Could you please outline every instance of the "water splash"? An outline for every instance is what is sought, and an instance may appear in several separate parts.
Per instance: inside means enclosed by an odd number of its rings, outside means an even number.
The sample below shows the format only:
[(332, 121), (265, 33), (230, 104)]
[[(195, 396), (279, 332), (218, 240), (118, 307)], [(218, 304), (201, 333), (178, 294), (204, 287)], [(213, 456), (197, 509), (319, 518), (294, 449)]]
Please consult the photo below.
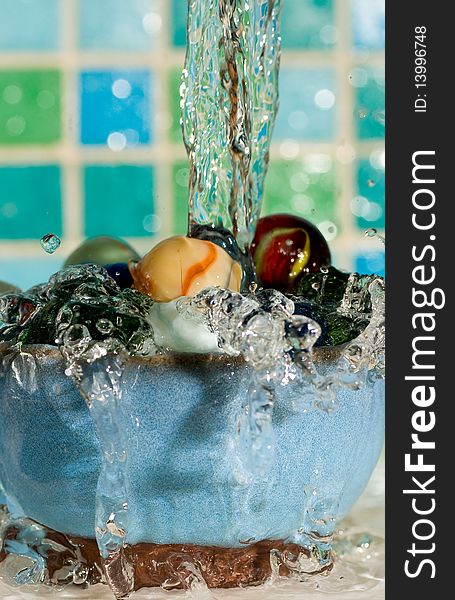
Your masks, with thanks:
[(178, 303), (178, 309), (185, 318), (205, 318), (208, 326), (218, 337), (220, 348), (229, 354), (241, 355), (251, 367), (251, 383), (245, 394), (245, 402), (239, 420), (239, 444), (241, 461), (248, 473), (255, 477), (264, 478), (272, 467), (275, 459), (274, 449), (273, 410), (278, 386), (289, 386), (296, 405), (307, 407), (313, 406), (327, 412), (335, 411), (337, 391), (341, 388), (359, 389), (372, 369), (382, 376), (384, 364), (384, 288), (381, 278), (353, 274), (350, 278), (338, 309), (340, 315), (353, 318), (368, 314), (370, 323), (363, 332), (341, 350), (335, 368), (327, 374), (316, 367), (313, 355), (314, 347), (321, 333), (319, 324), (307, 316), (294, 314), (294, 302), (276, 290), (264, 290), (246, 297), (231, 291), (208, 288), (193, 298), (183, 298)]
[(47, 254), (52, 254), (60, 247), (61, 243), (61, 239), (55, 234), (50, 233), (43, 236), (40, 240), (40, 244), (43, 249)]
[(281, 0), (260, 0), (253, 2), (246, 0), (189, 0), (189, 10), (187, 34), (188, 41), (181, 88), (181, 105), (183, 138), (190, 159), (189, 232), (198, 224), (223, 226), (231, 230), (242, 247), (247, 246), (253, 235), (256, 221), (260, 212), (272, 133), (278, 106), (278, 78), (281, 41), (279, 31)]
[[(321, 327), (309, 316), (296, 314), (296, 304), (278, 291), (253, 288), (247, 296), (218, 288), (208, 288), (193, 298), (183, 298), (176, 304), (182, 316), (208, 326), (217, 336), (220, 347), (228, 354), (242, 356), (250, 370), (242, 408), (238, 415), (238, 433), (234, 447), (243, 470), (239, 475), (239, 485), (253, 485), (265, 480), (275, 461), (273, 414), (278, 397), (282, 399), (284, 386), (297, 411), (313, 409), (329, 412), (337, 409), (337, 391), (342, 388), (357, 389), (365, 384), (367, 377), (382, 377), (384, 365), (384, 286), (381, 277), (352, 275), (348, 277), (337, 309), (343, 318), (366, 318), (369, 323), (359, 335), (337, 351), (338, 361), (327, 372), (315, 359), (315, 345), (321, 333)], [(49, 327), (50, 314), (56, 329), (51, 334), (59, 345), (66, 364), (66, 374), (72, 377), (86, 402), (98, 433), (103, 458), (96, 499), (96, 537), (102, 559), (103, 575), (118, 598), (127, 598), (134, 589), (134, 564), (127, 540), (130, 527), (128, 509), (128, 458), (122, 425), (125, 417), (122, 407), (122, 381), (125, 356), (160, 351), (153, 343), (153, 332), (148, 326), (147, 313), (154, 304), (145, 297), (120, 291), (104, 270), (94, 266), (69, 268), (55, 275), (47, 285), (39, 286), (17, 297), (2, 298), (5, 317), (12, 320), (5, 328), (18, 327), (32, 336)], [(310, 573), (331, 567), (331, 537), (333, 533), (336, 501), (320, 500), (316, 488), (308, 491), (308, 509), (295, 538), (296, 543), (309, 551), (292, 556), (275, 553), (271, 559), (279, 570), (283, 565), (300, 580)], [(9, 372), (8, 386), (27, 391), (36, 389), (33, 356), (17, 341), (4, 359), (2, 369)], [(33, 546), (21, 568), (26, 581), (49, 581), (46, 565), (36, 561)], [(204, 589), (203, 574), (180, 567), (175, 571), (181, 575), (189, 588)], [(17, 322), (24, 297), (37, 306), (34, 316), (20, 327)], [(70, 581), (73, 576), (82, 581), (86, 572), (83, 561), (73, 560), (79, 567), (61, 574), (62, 579)], [(327, 279), (323, 296), (339, 297)], [(13, 544), (7, 547), (8, 555), (16, 555), (22, 547)]]
[(39, 593), (42, 584), (47, 586), (52, 585), (60, 587), (66, 584), (85, 587), (88, 581), (93, 585), (104, 581), (102, 573), (94, 566), (89, 564), (81, 552), (79, 545), (62, 535), (57, 535), (41, 525), (28, 518), (10, 515), (5, 506), (0, 506), (0, 559), (2, 554), (6, 557), (0, 563), (0, 579), (14, 589), (24, 586)]
[(384, 246), (385, 244), (385, 237), (378, 232), (376, 228), (370, 228), (365, 231), (365, 237), (370, 238), (374, 238), (376, 237)]

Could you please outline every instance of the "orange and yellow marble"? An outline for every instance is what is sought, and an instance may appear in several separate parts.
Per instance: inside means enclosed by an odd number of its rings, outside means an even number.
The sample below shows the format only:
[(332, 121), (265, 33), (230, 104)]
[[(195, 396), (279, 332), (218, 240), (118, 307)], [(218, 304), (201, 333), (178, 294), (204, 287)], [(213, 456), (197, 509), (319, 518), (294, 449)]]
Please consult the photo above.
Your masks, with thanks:
[(130, 269), (134, 282), (133, 287), (148, 295), (157, 301), (167, 302), (182, 296), (193, 296), (205, 288), (211, 286), (217, 286), (239, 292), (242, 276), (242, 268), (239, 263), (232, 259), (225, 250), (209, 241), (181, 236), (175, 236), (158, 244), (137, 263), (130, 263)]

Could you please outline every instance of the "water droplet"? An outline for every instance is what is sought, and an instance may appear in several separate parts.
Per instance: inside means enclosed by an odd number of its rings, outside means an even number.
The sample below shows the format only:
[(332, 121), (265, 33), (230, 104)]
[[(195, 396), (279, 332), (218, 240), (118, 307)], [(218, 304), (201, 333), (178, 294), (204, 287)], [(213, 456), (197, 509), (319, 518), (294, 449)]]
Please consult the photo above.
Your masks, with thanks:
[(335, 26), (331, 25), (326, 25), (322, 27), (319, 33), (319, 36), (322, 42), (327, 45), (332, 45), (336, 43), (338, 39), (338, 30)]
[(376, 183), (376, 181), (372, 179), (368, 179), (367, 184), (369, 188), (371, 188), (375, 187)]
[(41, 238), (40, 243), (41, 247), (49, 254), (53, 254), (57, 250), (61, 244), (61, 239), (55, 234), (50, 233), (45, 235)]
[(16, 215), (18, 211), (17, 207), (14, 203), (10, 202), (7, 202), (1, 206), (0, 211), (3, 217), (8, 218), (12, 218)]
[(142, 24), (145, 32), (151, 36), (156, 35), (161, 30), (162, 24), (162, 19), (160, 15), (156, 12), (150, 12), (145, 15), (142, 20)]
[(154, 233), (158, 232), (160, 229), (162, 224), (161, 220), (159, 216), (155, 214), (149, 214), (144, 217), (143, 222), (143, 227), (147, 232)]
[(365, 108), (360, 108), (358, 111), (358, 117), (361, 119), (365, 119), (368, 115), (368, 110)]
[(368, 74), (366, 70), (362, 68), (355, 68), (350, 72), (349, 76), (349, 80), (352, 86), (359, 88), (363, 87), (367, 84), (368, 80)]
[(51, 92), (47, 90), (42, 90), (38, 93), (36, 101), (39, 107), (43, 109), (49, 109), (53, 107), (55, 103), (55, 95)]
[(6, 130), (9, 135), (13, 136), (17, 136), (21, 135), (24, 131), (26, 127), (26, 122), (24, 118), (20, 115), (16, 115), (8, 119), (6, 123)]
[(127, 140), (124, 134), (117, 131), (115, 131), (110, 133), (107, 140), (107, 144), (109, 148), (113, 151), (122, 151), (126, 146)]
[(369, 548), (372, 542), (372, 538), (368, 533), (364, 533), (357, 542), (356, 546), (360, 549), (365, 549)]
[(374, 112), (373, 115), (374, 120), (381, 124), (381, 125), (385, 126), (386, 117), (385, 116), (385, 112), (382, 110), (378, 110)]
[(377, 235), (377, 229), (373, 228), (370, 228), (365, 231), (365, 237), (373, 238), (374, 237)]
[(304, 172), (299, 171), (299, 172), (293, 174), (290, 179), (290, 184), (293, 191), (301, 193), (305, 192), (310, 184), (310, 178), (308, 174)]
[(299, 145), (297, 141), (289, 139), (285, 139), (280, 145), (280, 149), (279, 150), (282, 157), (286, 160), (292, 160), (298, 157), (299, 151)]
[(249, 285), (249, 289), (250, 293), (255, 294), (256, 291), (258, 287), (258, 284), (255, 282), (253, 282)]
[(20, 87), (16, 85), (8, 85), (4, 90), (2, 96), (4, 101), (9, 104), (16, 104), (20, 102), (23, 96), (22, 91)]
[(370, 155), (369, 161), (372, 167), (377, 170), (383, 171), (385, 167), (385, 153), (384, 149), (378, 149), (373, 151)]
[(318, 228), (328, 242), (336, 238), (338, 233), (338, 228), (333, 222), (329, 221), (323, 221), (317, 224)]
[(331, 90), (325, 89), (321, 89), (315, 94), (314, 99), (315, 104), (322, 110), (328, 110), (332, 108), (335, 104), (336, 99), (335, 95)]
[(125, 99), (129, 97), (131, 93), (132, 89), (131, 84), (125, 79), (118, 79), (113, 82), (112, 87), (112, 92), (115, 97), (119, 99)]
[(297, 131), (304, 131), (308, 125), (309, 121), (307, 114), (303, 111), (292, 111), (288, 117), (288, 122), (291, 128)]
[(88, 578), (89, 574), (89, 569), (84, 565), (80, 565), (78, 564), (74, 569), (72, 576), (72, 580), (74, 585), (81, 585), (85, 584)]
[(99, 331), (104, 334), (108, 334), (112, 331), (113, 327), (113, 325), (111, 321), (105, 318), (104, 318), (97, 320), (96, 326)]

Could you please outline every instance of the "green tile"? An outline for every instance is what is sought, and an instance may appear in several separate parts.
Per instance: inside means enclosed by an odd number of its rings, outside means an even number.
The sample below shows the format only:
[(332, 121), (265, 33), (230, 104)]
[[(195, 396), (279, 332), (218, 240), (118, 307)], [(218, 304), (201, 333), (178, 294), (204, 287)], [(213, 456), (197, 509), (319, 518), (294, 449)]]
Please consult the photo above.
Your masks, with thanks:
[(188, 161), (182, 161), (173, 165), (172, 173), (173, 195), (173, 234), (186, 234), (188, 222), (188, 192), (189, 170), (189, 165)]
[(60, 236), (62, 232), (62, 219), (60, 169), (56, 166), (16, 166), (0, 168), (0, 239), (29, 239), (36, 240), (36, 254), (43, 252), (40, 247), (39, 241), (42, 236), (48, 233), (53, 233)]
[(336, 211), (337, 193), (335, 171), (332, 161), (328, 155), (309, 155), (305, 160), (287, 161), (271, 160), (265, 184), (265, 195), (262, 215), (277, 213), (290, 213), (307, 219), (320, 227), (327, 239), (334, 239), (340, 230)]
[(337, 39), (337, 30), (334, 25), (334, 4), (333, 0), (285, 0), (283, 3), (281, 25), (281, 32), (283, 48), (296, 49), (316, 50), (329, 48), (333, 47)]
[(61, 83), (60, 71), (55, 70), (9, 70), (0, 72), (0, 144), (14, 145), (19, 144), (45, 144), (56, 142), (61, 137), (61, 93), (60, 89)]
[(181, 70), (172, 70), (169, 74), (169, 87), (170, 109), (170, 120), (169, 136), (171, 141), (177, 143), (183, 143), (183, 139), (180, 121), (181, 114), (180, 107), (180, 94), (181, 74)]
[(356, 97), (354, 115), (358, 139), (383, 139), (385, 131), (385, 101), (384, 68), (367, 69), (358, 68), (353, 70), (354, 76), (351, 75), (351, 82), (356, 89)]
[[(156, 215), (154, 184), (154, 171), (152, 166), (110, 166), (85, 166), (84, 171), (84, 188), (85, 234), (88, 236), (107, 235), (123, 237), (147, 237), (159, 232), (159, 220)], [(155, 221), (155, 226), (151, 226)]]

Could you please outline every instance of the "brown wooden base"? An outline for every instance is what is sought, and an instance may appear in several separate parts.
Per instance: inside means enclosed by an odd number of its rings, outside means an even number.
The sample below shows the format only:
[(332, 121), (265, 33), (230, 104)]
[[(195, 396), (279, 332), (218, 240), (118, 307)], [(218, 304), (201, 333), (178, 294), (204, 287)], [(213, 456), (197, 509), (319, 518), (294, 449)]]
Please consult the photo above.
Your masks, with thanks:
[[(123, 551), (125, 560), (134, 567), (134, 590), (150, 587), (163, 587), (167, 589), (181, 589), (187, 587), (194, 577), (194, 570), (201, 575), (209, 588), (228, 588), (260, 585), (269, 579), (272, 574), (271, 555), (278, 556), (277, 569), (279, 575), (288, 576), (291, 570), (285, 565), (291, 563), (302, 553), (309, 557), (308, 551), (297, 545), (278, 541), (265, 540), (242, 548), (223, 548), (183, 544), (164, 545), (145, 543), (125, 547)], [(103, 565), (95, 539), (71, 537), (48, 529), (46, 539), (51, 541), (47, 555), (48, 583), (56, 582), (63, 583), (58, 574), (67, 571), (72, 564), (82, 565), (86, 583), (92, 585), (105, 581)], [(16, 526), (12, 525), (5, 530), (4, 541), (16, 539), (19, 532)], [(0, 562), (6, 559), (5, 544), (0, 552)], [(331, 565), (320, 568), (322, 571), (331, 569)]]

